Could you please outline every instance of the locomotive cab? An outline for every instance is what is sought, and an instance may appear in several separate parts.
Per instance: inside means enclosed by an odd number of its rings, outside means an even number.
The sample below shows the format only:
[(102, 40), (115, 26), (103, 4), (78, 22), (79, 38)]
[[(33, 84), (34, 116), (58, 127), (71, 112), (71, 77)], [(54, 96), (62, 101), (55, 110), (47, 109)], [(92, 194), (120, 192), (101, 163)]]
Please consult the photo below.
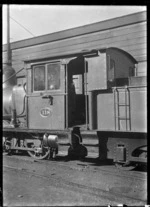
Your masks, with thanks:
[(85, 105), (84, 74), (84, 66), (85, 62), (83, 56), (76, 57), (56, 60), (57, 61), (52, 61), (36, 63), (32, 63), (26, 64), (27, 68), (27, 73), (28, 81), (27, 85), (28, 105), (28, 124), (29, 128), (37, 129), (63, 129), (77, 125), (85, 124)]
[(112, 48), (103, 49), (99, 50), (98, 55), (95, 57), (87, 57), (86, 59), (88, 66), (87, 83), (88, 91), (92, 91), (108, 89), (113, 87), (120, 86), (129, 85), (129, 78), (137, 76), (137, 61), (128, 53), (121, 49), (112, 47)]
[(27, 97), (28, 111), (28, 122), (27, 124), (29, 128), (34, 129), (64, 129), (65, 125), (65, 67), (61, 62), (61, 60), (58, 60), (54, 61), (50, 61), (35, 63), (30, 63), (26, 65), (27, 67), (27, 74), (28, 80), (27, 87), (27, 91), (28, 99)]
[(117, 86), (121, 86), (128, 85), (130, 84), (129, 79), (130, 79), (137, 76), (137, 69), (138, 71), (137, 65), (137, 61), (128, 53), (118, 48), (109, 48), (106, 50), (107, 66), (107, 80), (108, 88)]
[[(84, 52), (72, 57), (68, 57), (64, 59), (58, 59), (50, 61), (34, 62), (26, 61), (28, 82), (27, 84), (28, 102), (28, 124), (29, 128), (50, 129), (63, 129), (79, 125), (82, 126), (86, 126), (86, 129), (98, 129), (98, 125), (99, 115), (98, 110), (99, 105), (98, 94), (104, 92), (108, 92), (112, 87), (129, 85), (130, 78), (136, 76), (137, 70), (136, 66), (137, 62), (129, 53), (117, 48), (111, 48), (105, 49), (98, 50), (93, 50), (88, 53)], [(95, 121), (97, 126), (93, 126)]]

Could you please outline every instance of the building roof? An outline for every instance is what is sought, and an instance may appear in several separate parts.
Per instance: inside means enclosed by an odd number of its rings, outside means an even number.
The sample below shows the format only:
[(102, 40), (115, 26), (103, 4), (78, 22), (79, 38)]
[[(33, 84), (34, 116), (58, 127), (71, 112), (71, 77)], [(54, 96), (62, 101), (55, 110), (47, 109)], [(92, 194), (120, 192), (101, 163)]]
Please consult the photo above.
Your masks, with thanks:
[[(11, 46), (10, 46), (12, 50), (31, 46), (37, 45), (60, 40), (78, 36), (96, 32), (106, 30), (124, 26), (138, 23), (143, 22), (147, 20), (146, 11), (142, 12), (140, 12), (124, 16), (111, 19), (95, 23), (70, 29), (65, 30), (58, 32), (53, 33), (27, 39), (11, 43)], [(7, 44), (3, 45), (3, 51), (6, 51), (7, 49)]]

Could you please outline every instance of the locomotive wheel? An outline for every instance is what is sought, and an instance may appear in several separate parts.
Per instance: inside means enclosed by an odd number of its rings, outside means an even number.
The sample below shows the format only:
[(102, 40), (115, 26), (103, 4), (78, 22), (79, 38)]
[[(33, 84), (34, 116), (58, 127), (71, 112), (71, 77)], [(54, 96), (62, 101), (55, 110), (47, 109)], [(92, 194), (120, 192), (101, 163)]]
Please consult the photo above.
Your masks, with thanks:
[[(140, 158), (144, 158), (147, 159), (147, 151), (143, 151), (139, 156)], [(139, 166), (143, 168), (144, 171), (147, 171), (147, 163), (140, 163)]]
[(50, 151), (49, 147), (47, 147), (43, 146), (42, 141), (38, 139), (37, 139), (30, 141), (31, 140), (27, 141), (26, 140), (26, 145), (29, 149), (30, 148), (34, 149), (34, 151), (27, 151), (29, 155), (35, 159), (36, 159), (40, 160), (45, 159), (49, 156), (50, 152)]
[(10, 121), (4, 120), (3, 121), (3, 127), (6, 127), (10, 125)]
[(120, 170), (127, 171), (133, 170), (136, 166), (137, 165), (131, 165), (131, 163), (127, 163), (115, 162), (115, 166)]
[(5, 137), (3, 137), (3, 155), (7, 154), (5, 155), (11, 155), (12, 152), (11, 147), (11, 141), (9, 140)]

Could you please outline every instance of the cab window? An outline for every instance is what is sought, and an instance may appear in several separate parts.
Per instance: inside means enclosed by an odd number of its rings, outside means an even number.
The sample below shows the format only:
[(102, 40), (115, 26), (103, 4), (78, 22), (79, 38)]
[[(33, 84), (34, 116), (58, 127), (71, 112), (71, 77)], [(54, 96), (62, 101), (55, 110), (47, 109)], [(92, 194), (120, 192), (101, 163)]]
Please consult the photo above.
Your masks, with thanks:
[(60, 89), (60, 64), (56, 63), (51, 63), (53, 64), (48, 64), (47, 67), (47, 90), (55, 90)]
[(41, 66), (35, 66), (34, 69), (34, 76), (33, 74), (34, 78), (33, 78), (34, 80), (34, 91), (41, 91), (45, 90), (45, 66), (43, 65)]

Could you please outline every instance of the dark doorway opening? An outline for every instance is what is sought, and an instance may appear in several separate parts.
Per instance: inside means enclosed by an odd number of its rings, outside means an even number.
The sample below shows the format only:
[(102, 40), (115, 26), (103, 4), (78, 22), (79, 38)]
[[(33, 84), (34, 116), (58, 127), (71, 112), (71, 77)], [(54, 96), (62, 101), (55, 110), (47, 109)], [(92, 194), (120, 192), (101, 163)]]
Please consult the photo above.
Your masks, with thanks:
[(78, 57), (70, 61), (68, 65), (68, 126), (71, 127), (75, 125), (84, 125), (86, 121), (86, 114), (85, 94), (85, 90), (84, 86), (85, 86), (84, 68), (85, 68), (84, 64), (85, 64), (83, 55)]

